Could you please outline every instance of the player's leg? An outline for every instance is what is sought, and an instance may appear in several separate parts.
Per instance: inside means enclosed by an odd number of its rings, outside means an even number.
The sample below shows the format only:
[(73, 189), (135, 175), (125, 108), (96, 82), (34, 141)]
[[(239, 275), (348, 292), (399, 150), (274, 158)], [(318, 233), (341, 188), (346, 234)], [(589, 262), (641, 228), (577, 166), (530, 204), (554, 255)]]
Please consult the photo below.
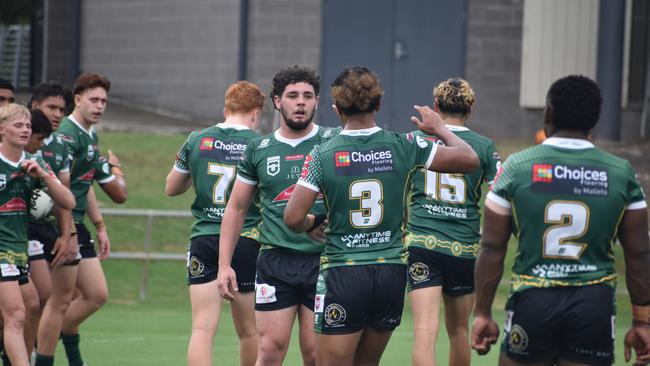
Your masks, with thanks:
[(25, 311), (24, 336), (27, 353), (30, 355), (36, 342), (36, 336), (40, 314), (40, 303), (37, 291), (32, 282), (26, 277), (25, 280), (20, 282), (20, 290), (23, 303), (24, 303)]
[(214, 337), (218, 324), (221, 308), (221, 303), (217, 286), (215, 281), (201, 284), (193, 284), (189, 286), (192, 311), (192, 328), (187, 355), (188, 365), (193, 366), (212, 365), (212, 346)]
[(316, 364), (316, 334), (314, 331), (314, 318), (313, 305), (310, 309), (304, 305), (300, 305), (298, 308), (299, 330), (299, 344), (304, 365), (312, 365)]
[(470, 294), (459, 296), (450, 296), (445, 294), (443, 296), (445, 307), (445, 325), (450, 342), (449, 365), (471, 365), (471, 350), (469, 342), (469, 319), (472, 309), (474, 301), (474, 294)]
[(372, 328), (366, 328), (363, 332), (356, 351), (354, 355), (354, 366), (369, 366), (378, 365), (382, 355), (389, 341), (393, 331), (379, 331)]
[(188, 248), (187, 276), (192, 312), (192, 328), (187, 355), (188, 365), (195, 366), (212, 365), (213, 341), (217, 329), (222, 305), (220, 299), (216, 282), (217, 272), (218, 246), (218, 237), (213, 235), (193, 237)]
[(240, 366), (254, 365), (256, 361), (259, 344), (259, 337), (255, 320), (255, 281), (256, 263), (259, 252), (260, 245), (256, 240), (241, 237), (239, 241), (234, 253), (232, 261), (232, 266), (237, 275), (238, 287), (239, 291), (235, 295), (235, 299), (231, 304), (231, 313), (233, 318), (233, 322), (240, 342)]
[[(40, 366), (41, 362), (47, 362), (46, 358), (51, 357), (53, 358), (61, 332), (65, 313), (72, 301), (75, 292), (78, 266), (78, 261), (73, 264), (60, 266), (52, 269), (51, 275), (52, 281), (52, 293), (50, 298), (46, 304), (39, 324), (38, 335), (38, 352), (36, 365)], [(42, 363), (44, 365), (49, 363)]]
[(440, 254), (427, 249), (415, 247), (409, 247), (408, 287), (414, 326), (414, 340), (412, 354), (413, 366), (436, 365), (436, 354), (435, 349), (439, 326), (439, 318), (444, 270), (440, 261)]
[(317, 334), (316, 337), (317, 350), (316, 357), (316, 363), (320, 366), (336, 366), (357, 365), (355, 361), (355, 352), (362, 336), (363, 331), (358, 331), (350, 334)]
[(29, 361), (28, 356), (23, 335), (25, 320), (25, 307), (22, 300), (21, 291), (16, 277), (10, 279), (7, 268), (3, 268), (2, 278), (0, 280), (0, 309), (4, 322), (3, 337), (4, 351), (8, 356), (13, 366), (29, 366)]
[(71, 334), (85, 320), (105, 304), (108, 298), (108, 289), (104, 273), (99, 260), (96, 258), (83, 258), (79, 263), (77, 281), (76, 285), (82, 295), (74, 299), (65, 314), (63, 330), (63, 334)]
[(445, 307), (445, 323), (447, 332), (450, 342), (449, 365), (470, 365), (471, 361), (471, 349), (469, 341), (469, 319), (472, 309), (474, 301), (474, 273), (475, 259), (456, 257), (440, 253), (439, 256), (443, 264), (444, 274), (443, 296)]
[[(37, 291), (40, 303), (41, 310), (43, 309), (51, 294), (51, 283), (50, 270), (47, 262), (42, 254), (44, 249), (40, 249), (41, 256), (35, 257), (30, 255), (29, 267), (30, 279)], [(43, 246), (39, 243), (38, 243), (41, 247)], [(32, 245), (30, 241), (30, 246)]]
[(269, 311), (256, 311), (256, 320), (260, 341), (257, 364), (264, 366), (278, 365), (282, 365), (288, 349), (291, 333), (297, 310), (298, 304), (291, 307)]

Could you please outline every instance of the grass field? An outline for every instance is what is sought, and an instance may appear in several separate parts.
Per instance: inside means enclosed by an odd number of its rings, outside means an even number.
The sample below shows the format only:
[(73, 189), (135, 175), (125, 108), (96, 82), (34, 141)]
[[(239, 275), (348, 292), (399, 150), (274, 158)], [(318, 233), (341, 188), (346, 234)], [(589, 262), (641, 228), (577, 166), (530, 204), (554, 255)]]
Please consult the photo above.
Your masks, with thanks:
[[(183, 262), (153, 262), (150, 267), (149, 292), (146, 301), (139, 301), (138, 294), (143, 266), (138, 261), (108, 260), (104, 264), (111, 294), (109, 303), (81, 327), (82, 353), (88, 365), (181, 365), (185, 363), (186, 347), (190, 332), (190, 310)], [(185, 135), (156, 135), (132, 133), (100, 133), (102, 150), (111, 149), (121, 158), (129, 188), (129, 200), (121, 208), (188, 209), (192, 198), (190, 194), (172, 198), (164, 196), (164, 179), (172, 164), (177, 149), (185, 139)], [(183, 253), (186, 246), (191, 220), (167, 220), (155, 220), (153, 240), (155, 251)], [(106, 217), (113, 250), (126, 251), (140, 250), (144, 237), (144, 220)], [(407, 301), (401, 326), (395, 331), (382, 360), (382, 365), (410, 365), (413, 326), (409, 306)], [(238, 365), (238, 349), (237, 340), (226, 303), (222, 313), (222, 319), (215, 342), (215, 365)], [(629, 301), (620, 284), (617, 297), (619, 312), (617, 324), (617, 364), (622, 364), (622, 337), (630, 322)], [(437, 360), (442, 365), (447, 364), (448, 342), (443, 328), (437, 344), (438, 352)], [(507, 289), (505, 285), (500, 288), (495, 304), (495, 317), (502, 328), (503, 310)], [(285, 365), (301, 365), (297, 343), (294, 335)], [(473, 354), (473, 365), (495, 365), (499, 350), (494, 350), (484, 358)], [(497, 144), (503, 156), (523, 145), (510, 142), (506, 144)], [(119, 207), (108, 202), (103, 193), (97, 193), (103, 207)], [(55, 364), (65, 364), (63, 352), (59, 349)], [(509, 264), (514, 251), (510, 249)]]

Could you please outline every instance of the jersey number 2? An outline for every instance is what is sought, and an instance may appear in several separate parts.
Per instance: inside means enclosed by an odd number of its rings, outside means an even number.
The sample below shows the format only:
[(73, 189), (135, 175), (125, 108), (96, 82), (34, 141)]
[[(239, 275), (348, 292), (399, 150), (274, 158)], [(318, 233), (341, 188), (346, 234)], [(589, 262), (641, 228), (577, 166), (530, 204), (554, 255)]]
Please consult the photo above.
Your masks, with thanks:
[(566, 201), (556, 200), (548, 203), (545, 210), (545, 223), (555, 224), (547, 229), (544, 234), (543, 241), (543, 252), (545, 258), (572, 259), (578, 259), (588, 244), (585, 244), (572, 242), (572, 240), (578, 239), (584, 235), (588, 229), (589, 219), (589, 208), (584, 203), (576, 201)]
[(383, 207), (382, 203), (383, 197), (383, 188), (381, 183), (377, 180), (361, 180), (352, 182), (349, 189), (349, 198), (359, 200), (360, 209), (350, 211), (350, 221), (353, 226), (359, 228), (371, 228), (379, 225), (383, 219)]
[(227, 190), (235, 175), (236, 167), (228, 165), (224, 165), (208, 162), (208, 175), (216, 175), (217, 179), (213, 186), (213, 194), (212, 199), (214, 204), (226, 204), (226, 194)]

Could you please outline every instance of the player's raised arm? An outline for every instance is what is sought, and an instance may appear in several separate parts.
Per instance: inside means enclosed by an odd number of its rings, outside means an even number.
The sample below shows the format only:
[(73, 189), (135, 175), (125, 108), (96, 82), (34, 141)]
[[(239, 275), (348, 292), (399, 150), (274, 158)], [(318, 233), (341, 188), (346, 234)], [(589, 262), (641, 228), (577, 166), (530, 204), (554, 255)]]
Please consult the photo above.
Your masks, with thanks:
[(55, 175), (50, 171), (46, 171), (36, 160), (25, 160), (23, 163), (22, 168), (31, 176), (35, 178), (39, 178), (48, 189), (48, 193), (56, 204), (65, 209), (71, 210), (75, 206), (76, 202), (74, 196), (71, 191), (58, 181)]
[(247, 212), (254, 196), (257, 191), (257, 185), (250, 184), (241, 180), (239, 176), (235, 182), (222, 219), (219, 246), (219, 259), (218, 263), (219, 269), (217, 280), (219, 291), (222, 297), (228, 300), (234, 300), (233, 290), (238, 291), (237, 282), (235, 273), (231, 266), (233, 256)]
[(477, 168), (480, 164), (480, 160), (472, 148), (464, 141), (446, 128), (443, 120), (440, 115), (427, 106), (414, 106), (421, 116), (422, 120), (414, 116), (411, 117), (412, 122), (422, 131), (427, 134), (436, 135), (446, 146), (438, 146), (433, 160), (428, 169), (434, 171), (440, 172), (461, 173), (467, 173)]

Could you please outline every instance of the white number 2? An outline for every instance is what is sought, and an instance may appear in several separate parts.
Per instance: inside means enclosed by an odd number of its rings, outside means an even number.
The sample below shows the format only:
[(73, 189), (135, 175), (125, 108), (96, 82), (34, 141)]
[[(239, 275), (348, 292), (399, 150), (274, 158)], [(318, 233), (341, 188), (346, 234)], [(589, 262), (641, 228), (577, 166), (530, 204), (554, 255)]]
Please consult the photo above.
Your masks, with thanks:
[(383, 207), (382, 203), (383, 197), (383, 188), (381, 184), (378, 180), (362, 180), (355, 181), (350, 185), (349, 198), (360, 200), (360, 210), (350, 210), (350, 221), (353, 226), (359, 228), (371, 228), (379, 225), (383, 219)]
[(226, 204), (226, 192), (231, 182), (235, 175), (236, 168), (234, 166), (226, 165), (222, 165), (215, 163), (208, 162), (208, 175), (216, 175), (217, 179), (213, 187), (213, 195), (212, 199), (214, 204)]
[(464, 204), (466, 197), (466, 183), (461, 174), (455, 174), (439, 173), (427, 170), (425, 170), (425, 194), (432, 199), (454, 204)]
[(543, 250), (545, 258), (574, 259), (578, 259), (588, 244), (571, 242), (571, 240), (577, 239), (583, 236), (587, 232), (589, 221), (589, 209), (584, 203), (575, 201), (552, 201), (547, 204), (545, 211), (545, 223), (555, 224), (547, 229), (544, 234), (543, 241)]

